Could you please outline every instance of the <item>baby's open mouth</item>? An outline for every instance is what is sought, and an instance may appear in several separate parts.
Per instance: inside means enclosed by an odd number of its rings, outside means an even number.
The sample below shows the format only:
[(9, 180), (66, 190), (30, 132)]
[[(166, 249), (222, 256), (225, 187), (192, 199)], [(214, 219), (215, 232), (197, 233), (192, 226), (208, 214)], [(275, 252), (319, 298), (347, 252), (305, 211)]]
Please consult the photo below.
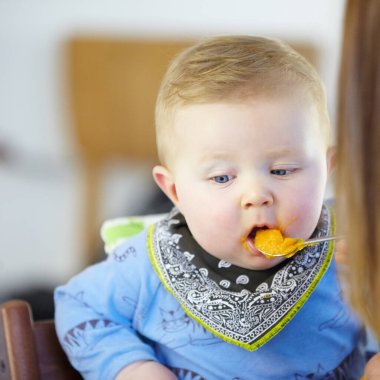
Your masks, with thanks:
[(260, 227), (254, 227), (249, 234), (248, 233), (247, 239), (251, 239), (254, 240), (258, 231), (261, 230), (265, 230), (270, 228), (266, 226), (262, 226)]
[(269, 229), (269, 227), (264, 225), (262, 226), (257, 226), (252, 228), (248, 235), (242, 237), (241, 240), (242, 243), (244, 248), (251, 253), (255, 254), (259, 254), (259, 253), (256, 248), (254, 243), (257, 232), (261, 230), (265, 230)]

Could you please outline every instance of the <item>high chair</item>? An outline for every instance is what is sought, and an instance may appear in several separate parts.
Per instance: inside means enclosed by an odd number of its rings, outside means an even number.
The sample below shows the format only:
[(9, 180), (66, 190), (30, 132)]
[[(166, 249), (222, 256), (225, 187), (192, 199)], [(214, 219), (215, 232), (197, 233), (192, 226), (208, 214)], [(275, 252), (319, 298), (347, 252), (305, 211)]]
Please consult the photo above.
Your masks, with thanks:
[(78, 380), (83, 378), (80, 375), (70, 364), (58, 341), (56, 334), (53, 320), (39, 321), (34, 321), (32, 317), (31, 308), (27, 302), (18, 300), (11, 300), (0, 305), (0, 380)]

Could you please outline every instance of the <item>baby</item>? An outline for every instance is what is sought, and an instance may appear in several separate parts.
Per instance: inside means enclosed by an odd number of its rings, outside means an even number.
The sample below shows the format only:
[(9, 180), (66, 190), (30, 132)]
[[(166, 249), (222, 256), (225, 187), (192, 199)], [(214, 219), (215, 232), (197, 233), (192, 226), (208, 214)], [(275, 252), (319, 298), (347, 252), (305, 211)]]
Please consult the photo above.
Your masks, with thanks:
[(280, 229), (285, 236), (304, 239), (334, 234), (334, 214), (323, 202), (327, 178), (332, 168), (333, 154), (329, 146), (330, 129), (323, 86), (314, 68), (300, 55), (280, 41), (252, 36), (232, 36), (207, 39), (186, 50), (173, 61), (164, 78), (158, 96), (156, 110), (156, 132), (160, 164), (153, 169), (154, 180), (176, 206), (167, 217), (115, 248), (107, 260), (87, 269), (56, 290), (56, 322), (59, 338), (71, 362), (85, 379), (116, 380), (136, 379), (282, 380), (310, 378), (321, 379), (359, 379), (365, 364), (359, 346), (361, 327), (342, 298), (333, 257), (334, 243), (326, 242), (305, 248), (292, 257), (267, 258), (255, 248), (254, 239), (257, 231), (264, 228)]

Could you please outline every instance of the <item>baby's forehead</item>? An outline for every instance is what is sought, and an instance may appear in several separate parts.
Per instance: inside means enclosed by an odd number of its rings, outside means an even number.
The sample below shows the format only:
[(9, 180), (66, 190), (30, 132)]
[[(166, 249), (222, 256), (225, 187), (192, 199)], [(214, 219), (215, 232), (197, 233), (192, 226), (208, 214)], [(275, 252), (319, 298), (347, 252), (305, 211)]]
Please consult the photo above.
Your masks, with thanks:
[(318, 111), (318, 104), (310, 97), (302, 93), (295, 91), (291, 93), (285, 94), (267, 94), (251, 95), (243, 97), (228, 97), (202, 102), (190, 102), (177, 104), (172, 110), (171, 115), (171, 124), (176, 127), (178, 119), (184, 114), (190, 115), (188, 114), (196, 115), (200, 118), (208, 117), (209, 115), (210, 109), (216, 109), (221, 113), (225, 112), (233, 108), (236, 112), (249, 110), (255, 114), (255, 111), (260, 112), (269, 106), (276, 107), (283, 109), (294, 109), (307, 112), (309, 110), (313, 117)]
[[(242, 99), (239, 101), (229, 99), (224, 101), (205, 103), (195, 103), (183, 105), (176, 109), (171, 128), (172, 138), (180, 138), (185, 136), (191, 136), (194, 128), (199, 132), (195, 126), (202, 125), (202, 133), (207, 133), (207, 126), (213, 124), (222, 127), (226, 124), (231, 131), (236, 131), (240, 127), (247, 128), (248, 133), (252, 128), (267, 133), (261, 129), (277, 125), (284, 129), (294, 131), (293, 125), (299, 125), (301, 129), (296, 133), (301, 133), (304, 128), (306, 133), (309, 129), (322, 131), (324, 136), (326, 127), (317, 104), (309, 100), (305, 97), (292, 96), (284, 97), (266, 97), (258, 96)], [(268, 132), (273, 131), (272, 127)]]
[[(161, 137), (166, 141), (165, 146), (165, 152), (161, 152), (167, 157), (175, 155), (177, 151), (176, 145), (179, 143), (179, 140), (184, 138), (188, 133), (192, 133), (191, 123), (188, 123), (189, 111), (195, 111), (191, 113), (192, 122), (198, 124), (202, 124), (209, 120), (209, 105), (224, 105), (231, 106), (239, 110), (251, 109), (253, 113), (260, 113), (264, 107), (270, 104), (275, 105), (272, 112), (276, 113), (276, 106), (278, 106), (286, 111), (287, 107), (294, 109), (300, 113), (304, 112), (308, 116), (322, 133), (327, 146), (330, 144), (330, 134), (328, 120), (326, 121), (323, 112), (316, 101), (303, 93), (298, 93), (295, 91), (289, 95), (279, 93), (273, 94), (265, 93), (267, 94), (254, 95), (238, 98), (229, 97), (215, 101), (205, 102), (189, 102), (176, 105), (171, 111), (170, 116), (167, 120), (165, 131)], [(223, 119), (225, 107), (219, 107), (216, 115)], [(234, 124), (232, 119), (233, 128), (237, 128), (239, 124)]]

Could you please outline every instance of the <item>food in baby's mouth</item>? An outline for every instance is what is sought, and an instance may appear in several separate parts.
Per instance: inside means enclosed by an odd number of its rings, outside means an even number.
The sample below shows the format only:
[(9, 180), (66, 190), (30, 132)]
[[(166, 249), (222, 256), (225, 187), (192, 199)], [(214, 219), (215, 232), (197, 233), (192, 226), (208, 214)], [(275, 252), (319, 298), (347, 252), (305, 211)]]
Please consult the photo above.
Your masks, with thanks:
[[(254, 239), (254, 244), (257, 249), (263, 252), (270, 254), (278, 255), (282, 255), (286, 257), (290, 257), (305, 246), (303, 244), (304, 240), (298, 238), (284, 237), (279, 229), (262, 229), (258, 230)], [(272, 258), (268, 254), (267, 258)]]

